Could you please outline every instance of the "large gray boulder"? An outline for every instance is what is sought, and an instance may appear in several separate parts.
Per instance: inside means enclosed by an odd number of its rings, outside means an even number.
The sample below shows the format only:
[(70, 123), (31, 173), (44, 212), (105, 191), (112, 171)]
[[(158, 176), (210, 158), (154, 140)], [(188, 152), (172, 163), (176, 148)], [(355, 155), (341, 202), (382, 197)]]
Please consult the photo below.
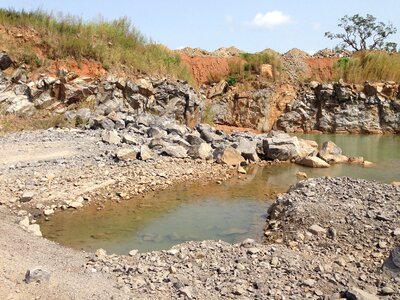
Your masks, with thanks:
[(244, 158), (249, 160), (250, 161), (257, 162), (261, 159), (258, 157), (257, 150), (257, 141), (251, 141), (245, 138), (241, 137), (238, 140), (238, 144), (236, 148), (237, 152), (238, 150)]
[(272, 131), (274, 132), (269, 133), (267, 138), (263, 140), (263, 148), (265, 156), (269, 159), (275, 160), (276, 159), (282, 161), (290, 160), (299, 156), (300, 154), (300, 145), (297, 137), (292, 137), (287, 134), (283, 132), (276, 132)]
[(182, 146), (178, 145), (166, 145), (163, 150), (163, 153), (167, 154), (169, 156), (177, 158), (184, 158), (188, 156), (187, 151), (187, 149)]

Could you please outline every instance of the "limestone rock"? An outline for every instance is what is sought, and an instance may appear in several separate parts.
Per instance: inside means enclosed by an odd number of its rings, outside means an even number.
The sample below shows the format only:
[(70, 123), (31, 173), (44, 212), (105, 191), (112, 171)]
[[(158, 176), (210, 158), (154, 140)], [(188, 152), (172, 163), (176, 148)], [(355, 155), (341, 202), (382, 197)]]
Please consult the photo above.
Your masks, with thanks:
[(342, 155), (342, 149), (336, 145), (336, 144), (331, 141), (328, 141), (323, 143), (322, 147), (318, 154), (318, 156), (328, 163), (344, 163), (348, 162), (348, 157), (344, 155)]
[(140, 153), (139, 155), (141, 160), (145, 161), (152, 158), (154, 155), (153, 151), (146, 145), (142, 145), (140, 148)]
[(214, 156), (218, 163), (220, 163), (232, 166), (239, 166), (243, 161), (244, 163), (244, 159), (241, 154), (237, 150), (230, 146), (224, 149), (219, 149), (214, 152)]
[(164, 148), (163, 152), (169, 156), (177, 158), (183, 158), (187, 157), (187, 151), (183, 146), (177, 145), (166, 145)]
[(35, 195), (33, 191), (27, 191), (23, 193), (20, 199), (21, 202), (28, 202), (32, 200), (34, 196)]
[(209, 98), (213, 98), (213, 97), (221, 95), (225, 93), (229, 85), (228, 84), (225, 80), (221, 80), (220, 82), (210, 89), (208, 96)]
[(191, 146), (188, 151), (188, 155), (193, 158), (199, 158), (205, 160), (213, 159), (212, 158), (212, 148), (210, 144), (203, 142), (202, 143), (195, 145)]
[(298, 160), (296, 160), (296, 163), (307, 167), (318, 168), (326, 168), (330, 167), (330, 165), (320, 158), (319, 158), (315, 156), (309, 156)]
[(119, 150), (118, 150), (116, 154), (117, 159), (121, 161), (126, 161), (135, 160), (137, 156), (138, 152), (136, 150), (129, 148), (124, 148)]
[(265, 154), (267, 158), (274, 160), (276, 159), (282, 161), (290, 160), (290, 159), (298, 157), (300, 153), (300, 145), (298, 141), (297, 137), (292, 137), (285, 133), (279, 132), (273, 132), (268, 135), (269, 137), (263, 140), (263, 149)]
[(113, 130), (104, 130), (102, 134), (102, 141), (106, 143), (113, 144), (119, 144), (121, 143), (121, 139), (118, 134), (117, 131)]
[(343, 296), (347, 299), (362, 300), (379, 300), (379, 297), (375, 295), (369, 293), (356, 287), (350, 287), (344, 294)]

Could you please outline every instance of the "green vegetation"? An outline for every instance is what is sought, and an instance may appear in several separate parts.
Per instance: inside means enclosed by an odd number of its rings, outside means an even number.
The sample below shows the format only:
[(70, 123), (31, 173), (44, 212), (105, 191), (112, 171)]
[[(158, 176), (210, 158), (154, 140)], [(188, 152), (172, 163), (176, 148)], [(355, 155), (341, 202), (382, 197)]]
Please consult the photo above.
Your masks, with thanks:
[(275, 80), (279, 79), (282, 69), (282, 65), (280, 57), (276, 55), (268, 53), (241, 53), (240, 58), (231, 60), (229, 63), (230, 74), (226, 79), (227, 83), (232, 86), (239, 82), (242, 82), (246, 80), (251, 80), (255, 74), (261, 74), (261, 66), (264, 64), (270, 64), (272, 67), (272, 79)]
[(62, 115), (54, 115), (38, 114), (33, 117), (22, 117), (14, 115), (4, 115), (0, 116), (0, 136), (11, 132), (15, 132), (25, 130), (30, 130), (47, 129), (53, 127), (65, 127), (63, 126), (71, 127), (71, 124), (67, 123)]
[(212, 109), (212, 105), (213, 104), (210, 103), (206, 104), (203, 116), (202, 117), (202, 123), (209, 124), (209, 125), (214, 126), (214, 122), (215, 114), (213, 110)]
[(179, 55), (174, 53), (166, 48), (147, 39), (135, 28), (127, 18), (123, 18), (112, 21), (99, 20), (91, 22), (84, 22), (79, 18), (68, 16), (55, 16), (39, 10), (27, 12), (8, 9), (0, 9), (0, 23), (7, 31), (10, 26), (15, 28), (37, 31), (41, 41), (30, 40), (26, 41), (22, 49), (16, 45), (8, 45), (10, 55), (17, 54), (17, 59), (29, 64), (33, 67), (41, 67), (44, 63), (33, 49), (39, 47), (48, 59), (56, 59), (73, 58), (77, 60), (86, 59), (92, 59), (101, 63), (105, 69), (111, 69), (122, 65), (132, 71), (138, 71), (150, 74), (156, 74), (170, 75), (193, 83), (190, 73), (182, 62)]
[(400, 82), (400, 53), (390, 53), (383, 51), (361, 51), (356, 53), (350, 58), (340, 58), (334, 67), (336, 79), (342, 78), (345, 82), (361, 83), (367, 80), (373, 82), (375, 81), (388, 80)]

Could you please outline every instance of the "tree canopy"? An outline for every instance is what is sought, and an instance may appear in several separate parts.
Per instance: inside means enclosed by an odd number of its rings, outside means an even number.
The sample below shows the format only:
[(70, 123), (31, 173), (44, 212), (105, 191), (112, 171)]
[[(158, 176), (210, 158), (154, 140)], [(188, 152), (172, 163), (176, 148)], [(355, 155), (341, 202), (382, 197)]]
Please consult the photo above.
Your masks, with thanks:
[(344, 28), (344, 33), (336, 33), (326, 32), (324, 35), (330, 39), (338, 39), (342, 41), (338, 46), (339, 48), (344, 49), (349, 47), (353, 50), (357, 51), (370, 49), (371, 50), (379, 50), (396, 51), (397, 45), (396, 43), (386, 41), (389, 36), (396, 33), (397, 29), (391, 24), (386, 24), (382, 22), (377, 22), (376, 18), (368, 13), (365, 17), (355, 14), (357, 15), (350, 16), (346, 15), (339, 20), (338, 27)]

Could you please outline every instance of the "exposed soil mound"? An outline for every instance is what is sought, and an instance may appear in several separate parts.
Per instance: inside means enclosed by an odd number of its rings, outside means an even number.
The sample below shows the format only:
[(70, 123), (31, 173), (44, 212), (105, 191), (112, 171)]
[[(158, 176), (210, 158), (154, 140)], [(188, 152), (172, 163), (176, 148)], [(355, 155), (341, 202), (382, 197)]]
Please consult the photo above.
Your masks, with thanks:
[(333, 67), (335, 63), (338, 59), (338, 57), (326, 57), (324, 58), (310, 57), (305, 60), (307, 67), (306, 78), (308, 78), (322, 82), (332, 80), (334, 76), (334, 71)]
[(181, 56), (183, 61), (188, 65), (197, 84), (207, 83), (211, 81), (217, 82), (221, 79), (229, 75), (230, 71), (229, 62), (232, 60), (229, 58), (207, 56), (199, 56), (193, 57), (183, 54)]

